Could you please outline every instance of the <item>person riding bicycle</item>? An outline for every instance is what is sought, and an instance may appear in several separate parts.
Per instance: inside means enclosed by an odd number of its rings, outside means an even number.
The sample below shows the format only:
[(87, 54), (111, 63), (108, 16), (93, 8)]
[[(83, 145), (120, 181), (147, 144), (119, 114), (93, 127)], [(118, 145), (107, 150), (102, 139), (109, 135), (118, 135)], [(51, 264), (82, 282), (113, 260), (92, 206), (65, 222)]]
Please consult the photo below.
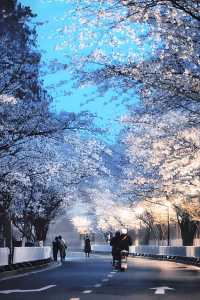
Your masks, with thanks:
[(119, 246), (121, 251), (125, 250), (128, 251), (129, 254), (129, 246), (133, 245), (132, 244), (132, 240), (130, 236), (128, 235), (127, 230), (128, 229), (122, 229), (120, 239)]
[(120, 251), (119, 268), (121, 271), (125, 271), (127, 268), (127, 258), (129, 254), (129, 246), (133, 245), (132, 244), (132, 240), (130, 236), (128, 235), (127, 230), (128, 229), (122, 229), (122, 233), (120, 237), (119, 245)]
[(114, 267), (115, 265), (117, 260), (118, 262), (120, 259), (120, 251), (121, 251), (120, 247), (119, 243), (120, 245), (120, 233), (118, 230), (115, 234), (115, 236), (111, 239), (110, 244), (111, 247), (112, 245), (112, 251), (113, 263), (112, 263)]

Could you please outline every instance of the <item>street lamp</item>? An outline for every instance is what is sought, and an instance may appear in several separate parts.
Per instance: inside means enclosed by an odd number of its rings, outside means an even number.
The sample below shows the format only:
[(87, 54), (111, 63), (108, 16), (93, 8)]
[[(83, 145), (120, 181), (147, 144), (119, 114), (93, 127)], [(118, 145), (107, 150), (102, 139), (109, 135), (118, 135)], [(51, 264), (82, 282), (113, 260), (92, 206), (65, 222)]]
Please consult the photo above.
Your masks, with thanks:
[[(169, 201), (168, 203), (167, 201), (168, 205), (162, 205), (166, 207), (167, 207), (167, 211), (168, 217), (167, 215), (168, 222), (167, 220), (168, 225), (168, 229), (167, 240), (167, 245), (170, 246), (170, 208)], [(169, 197), (166, 193), (166, 199), (168, 202)]]
[(12, 265), (13, 261), (13, 225), (11, 212), (9, 212), (10, 229), (10, 262)]
[(168, 207), (168, 232), (167, 241), (167, 245), (170, 246), (170, 218), (169, 209), (169, 205)]

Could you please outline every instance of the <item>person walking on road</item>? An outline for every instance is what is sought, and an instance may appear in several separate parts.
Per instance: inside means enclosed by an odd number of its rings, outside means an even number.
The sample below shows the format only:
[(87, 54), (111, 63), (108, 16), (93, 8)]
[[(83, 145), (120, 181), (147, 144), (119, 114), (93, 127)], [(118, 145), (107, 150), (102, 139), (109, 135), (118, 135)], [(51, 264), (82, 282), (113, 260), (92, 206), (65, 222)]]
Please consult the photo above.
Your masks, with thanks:
[(91, 243), (88, 235), (86, 235), (84, 247), (84, 250), (86, 257), (89, 257), (91, 252)]
[(57, 261), (58, 252), (59, 248), (59, 244), (58, 237), (55, 237), (55, 239), (52, 243), (53, 249), (53, 257), (54, 261)]
[(59, 236), (58, 239), (58, 248), (60, 252), (61, 261), (64, 261), (66, 256), (66, 252), (67, 246), (65, 240), (61, 237), (63, 236)]
[(117, 260), (117, 262), (118, 262), (120, 258), (120, 233), (118, 230), (115, 234), (115, 236), (111, 239), (110, 244), (110, 245), (112, 248), (113, 265), (114, 267), (115, 265)]

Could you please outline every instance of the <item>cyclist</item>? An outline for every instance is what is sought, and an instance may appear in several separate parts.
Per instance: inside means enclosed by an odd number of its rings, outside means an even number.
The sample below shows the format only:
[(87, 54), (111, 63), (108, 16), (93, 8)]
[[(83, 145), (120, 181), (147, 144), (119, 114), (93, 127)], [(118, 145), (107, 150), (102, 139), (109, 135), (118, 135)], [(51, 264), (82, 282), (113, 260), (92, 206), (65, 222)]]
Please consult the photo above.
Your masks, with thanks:
[(120, 253), (120, 260), (119, 262), (120, 270), (123, 271), (126, 269), (127, 269), (127, 259), (129, 252), (129, 246), (133, 245), (132, 244), (132, 240), (130, 236), (128, 235), (127, 230), (128, 229), (122, 229), (122, 233), (121, 234), (119, 243)]
[(115, 268), (116, 266), (116, 261), (117, 263), (120, 259), (120, 233), (118, 230), (115, 234), (115, 236), (111, 239), (110, 244), (112, 247), (112, 251), (113, 263), (112, 263)]

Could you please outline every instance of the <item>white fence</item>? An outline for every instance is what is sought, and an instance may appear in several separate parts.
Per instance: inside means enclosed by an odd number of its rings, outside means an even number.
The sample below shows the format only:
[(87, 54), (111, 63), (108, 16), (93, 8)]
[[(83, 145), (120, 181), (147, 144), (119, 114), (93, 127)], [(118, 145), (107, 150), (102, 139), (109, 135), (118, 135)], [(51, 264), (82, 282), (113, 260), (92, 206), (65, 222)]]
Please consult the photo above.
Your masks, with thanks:
[(112, 249), (110, 245), (108, 244), (95, 244), (91, 245), (91, 247), (92, 251), (97, 252), (111, 252)]
[[(131, 246), (129, 249), (130, 254), (139, 254), (154, 255), (173, 256), (192, 257), (200, 257), (200, 247), (192, 246), (182, 246), (178, 247), (162, 246)], [(97, 244), (96, 245), (92, 245), (92, 250), (95, 252), (111, 252), (111, 246), (107, 244), (103, 245)]]
[(132, 252), (130, 253), (144, 254), (159, 255), (168, 256), (172, 256), (191, 257), (200, 257), (200, 247), (194, 246), (182, 246), (178, 247), (162, 246), (158, 247), (160, 246), (132, 246), (130, 250)]
[[(42, 260), (47, 259), (51, 257), (51, 247), (49, 246), (45, 246), (47, 247), (15, 247), (14, 250), (13, 263), (19, 263), (33, 261)], [(8, 265), (9, 252), (10, 252), (8, 248), (0, 248), (0, 266)]]
[[(156, 246), (166, 246), (168, 245), (168, 241), (166, 240), (150, 240), (149, 243), (149, 245)], [(170, 239), (170, 246), (174, 247), (178, 247), (183, 246), (183, 242), (181, 238), (177, 239)], [(199, 238), (195, 238), (193, 241), (193, 246), (200, 246), (200, 240)]]
[(0, 248), (0, 266), (8, 265), (9, 254), (10, 252), (8, 248)]
[(45, 247), (15, 247), (14, 250), (13, 263), (17, 263), (24, 262), (40, 260), (47, 259), (51, 257), (51, 247), (47, 246)]

